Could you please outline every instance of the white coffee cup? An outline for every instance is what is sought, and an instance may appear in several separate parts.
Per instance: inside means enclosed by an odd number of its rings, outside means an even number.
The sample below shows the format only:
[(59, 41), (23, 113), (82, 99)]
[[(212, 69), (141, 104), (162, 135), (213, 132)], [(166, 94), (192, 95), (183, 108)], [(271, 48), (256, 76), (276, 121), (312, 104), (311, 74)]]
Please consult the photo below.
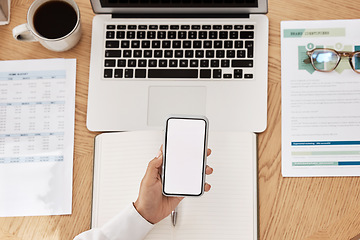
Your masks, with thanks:
[[(19, 25), (13, 29), (13, 37), (17, 40), (31, 42), (38, 41), (46, 48), (50, 50), (59, 52), (68, 50), (75, 46), (79, 41), (81, 36), (80, 17), (80, 11), (75, 1), (71, 0), (35, 0), (28, 10), (27, 17), (27, 23)], [(44, 10), (47, 6), (50, 10), (49, 6), (56, 10), (55, 14), (44, 15)], [(71, 21), (68, 20), (67, 29), (60, 29), (64, 31), (58, 31), (59, 28), (67, 24), (61, 24), (70, 16), (72, 16)], [(64, 14), (59, 7), (64, 5), (65, 9), (69, 10), (68, 14)], [(37, 22), (50, 23), (40, 28), (41, 24)], [(41, 21), (34, 19), (36, 12), (36, 18), (43, 16)], [(71, 12), (70, 6), (75, 12), (76, 13)], [(49, 36), (52, 32), (53, 36)], [(50, 13), (52, 11), (45, 11)], [(39, 29), (41, 29), (41, 33)]]

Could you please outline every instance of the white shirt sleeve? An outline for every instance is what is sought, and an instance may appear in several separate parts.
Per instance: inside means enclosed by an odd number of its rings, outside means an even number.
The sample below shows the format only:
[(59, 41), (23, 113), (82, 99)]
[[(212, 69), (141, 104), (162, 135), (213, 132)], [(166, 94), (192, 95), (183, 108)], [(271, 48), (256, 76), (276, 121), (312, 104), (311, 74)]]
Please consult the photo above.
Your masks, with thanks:
[(143, 240), (154, 225), (150, 223), (141, 216), (136, 210), (132, 203), (103, 226), (100, 228), (95, 228), (88, 231), (82, 233), (75, 237), (74, 240), (130, 240)]

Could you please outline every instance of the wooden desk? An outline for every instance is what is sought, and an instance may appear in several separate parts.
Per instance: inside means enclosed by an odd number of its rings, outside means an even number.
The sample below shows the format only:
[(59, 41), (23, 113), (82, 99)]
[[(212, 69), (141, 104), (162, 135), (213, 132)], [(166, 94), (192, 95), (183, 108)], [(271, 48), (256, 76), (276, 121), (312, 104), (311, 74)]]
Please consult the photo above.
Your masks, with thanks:
[[(270, 41), (269, 50), (268, 127), (266, 131), (259, 135), (259, 165), (258, 169), (259, 187), (259, 233), (260, 239), (280, 240), (285, 239), (322, 239), (326, 240), (339, 239), (350, 239), (360, 233), (360, 178), (351, 177), (335, 178), (282, 178), (281, 173), (281, 105), (280, 52), (280, 20), (348, 19), (360, 17), (360, 6), (357, 0), (342, 1), (336, 0), (269, 0)], [(47, 58), (74, 58), (78, 59), (77, 66), (75, 141), (73, 189), (73, 213), (69, 216), (23, 217), (5, 218), (0, 218), (0, 239), (34, 240), (49, 239), (69, 240), (79, 233), (88, 229), (90, 225), (93, 159), (93, 139), (96, 134), (87, 130), (86, 123), (87, 96), (91, 38), (91, 29), (93, 14), (89, 0), (77, 0), (81, 13), (83, 33), (80, 43), (70, 51), (62, 53), (55, 53), (47, 50), (37, 43), (22, 43), (14, 40), (11, 33), (12, 28), (25, 22), (27, 10), (32, 0), (12, 0), (11, 7), (11, 24), (4, 26), (0, 26), (0, 60)]]

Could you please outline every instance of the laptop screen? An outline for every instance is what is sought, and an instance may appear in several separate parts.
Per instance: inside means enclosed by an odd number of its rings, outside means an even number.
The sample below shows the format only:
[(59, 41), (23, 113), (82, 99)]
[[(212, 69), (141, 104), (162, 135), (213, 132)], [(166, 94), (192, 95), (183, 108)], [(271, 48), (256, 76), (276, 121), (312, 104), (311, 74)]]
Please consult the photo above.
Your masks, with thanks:
[(101, 7), (108, 8), (118, 7), (125, 8), (142, 8), (146, 7), (157, 8), (179, 7), (194, 8), (210, 8), (227, 7), (246, 8), (250, 8), (248, 7), (254, 8), (258, 7), (258, 0), (100, 0)]
[(158, 13), (165, 14), (238, 14), (267, 13), (267, 0), (89, 0), (91, 1), (94, 12), (98, 14), (116, 14), (133, 15), (135, 16), (139, 14), (154, 14)]

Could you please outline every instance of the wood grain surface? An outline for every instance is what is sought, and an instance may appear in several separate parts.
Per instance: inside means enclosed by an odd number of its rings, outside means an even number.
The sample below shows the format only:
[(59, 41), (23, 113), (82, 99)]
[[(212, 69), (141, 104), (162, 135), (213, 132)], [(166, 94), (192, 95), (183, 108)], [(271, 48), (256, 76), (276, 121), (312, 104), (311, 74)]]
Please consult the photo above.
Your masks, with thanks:
[[(268, 120), (268, 127), (266, 131), (260, 134), (258, 139), (259, 223), (259, 239), (281, 240), (285, 239), (294, 240), (315, 240), (351, 239), (360, 233), (360, 179), (355, 177), (307, 178), (283, 178), (281, 174), (281, 80), (280, 73), (281, 69), (280, 48), (280, 21), (287, 20), (355, 19), (360, 17), (360, 5), (358, 0), (269, 0), (269, 11), (267, 15), (270, 23), (269, 54)], [(93, 143), (96, 133), (88, 131), (86, 127), (86, 118), (88, 82), (93, 11), (89, 0), (76, 0), (81, 12), (82, 36), (80, 43), (74, 48), (66, 52), (57, 53), (47, 50), (38, 43), (25, 43), (14, 40), (12, 36), (12, 29), (19, 24), (25, 23), (27, 10), (33, 1), (27, 0), (11, 0), (11, 21), (9, 25), (0, 26), (0, 60), (40, 59), (47, 58), (77, 58), (75, 134), (73, 189), (73, 213), (67, 216), (18, 217), (0, 218), (0, 240), (61, 240), (68, 240), (90, 228), (93, 158)]]

